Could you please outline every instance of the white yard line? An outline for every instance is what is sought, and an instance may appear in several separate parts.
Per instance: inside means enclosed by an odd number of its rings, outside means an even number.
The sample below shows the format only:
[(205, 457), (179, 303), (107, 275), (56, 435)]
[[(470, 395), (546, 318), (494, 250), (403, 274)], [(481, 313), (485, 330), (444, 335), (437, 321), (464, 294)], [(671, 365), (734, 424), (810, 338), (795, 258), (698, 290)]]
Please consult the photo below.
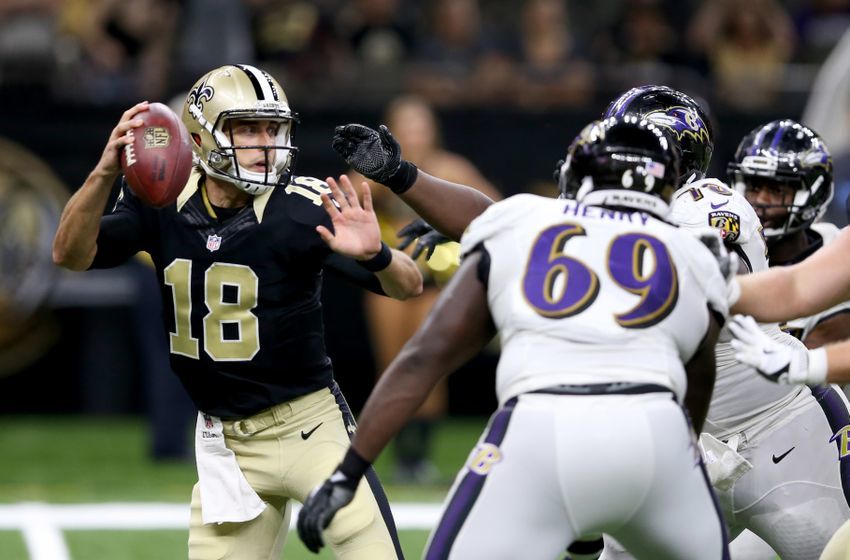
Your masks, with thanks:
[[(23, 535), (31, 560), (71, 560), (63, 535), (63, 530), (155, 530), (160, 529), (187, 530), (189, 522), (189, 504), (155, 503), (123, 503), (73, 504), (61, 505), (30, 502), (0, 506), (0, 530), (20, 530)], [(439, 520), (440, 504), (423, 503), (396, 503), (391, 505), (397, 527), (401, 530), (431, 530)], [(293, 529), (300, 505), (293, 506), (292, 523)]]

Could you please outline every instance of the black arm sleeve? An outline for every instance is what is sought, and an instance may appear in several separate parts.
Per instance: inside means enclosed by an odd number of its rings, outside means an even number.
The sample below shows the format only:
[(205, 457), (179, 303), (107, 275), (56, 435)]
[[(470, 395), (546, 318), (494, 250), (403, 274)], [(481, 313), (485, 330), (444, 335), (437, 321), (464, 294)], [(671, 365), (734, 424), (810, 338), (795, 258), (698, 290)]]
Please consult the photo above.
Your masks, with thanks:
[(481, 242), (465, 255), (464, 258), (476, 253), (480, 253), (480, 259), (479, 259), (476, 271), (476, 276), (486, 290), (488, 286), (490, 273), (491, 261), (490, 255), (483, 242)]
[(331, 252), (322, 262), (322, 267), (329, 272), (371, 292), (381, 295), (386, 295), (376, 275), (366, 270), (354, 259)]
[(140, 251), (145, 249), (144, 244), (144, 232), (141, 202), (130, 191), (126, 184), (122, 182), (122, 189), (113, 211), (102, 218), (97, 240), (97, 252), (90, 268), (109, 268), (119, 265)]

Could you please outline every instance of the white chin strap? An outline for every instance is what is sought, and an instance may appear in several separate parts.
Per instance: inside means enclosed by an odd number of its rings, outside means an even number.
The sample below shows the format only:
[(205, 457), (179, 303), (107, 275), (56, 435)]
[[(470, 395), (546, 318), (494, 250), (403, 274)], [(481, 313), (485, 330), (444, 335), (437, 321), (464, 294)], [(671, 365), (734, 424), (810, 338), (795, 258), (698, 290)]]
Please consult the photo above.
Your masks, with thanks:
[(277, 183), (280, 175), (279, 171), (276, 167), (271, 169), (268, 173), (260, 173), (247, 170), (241, 166), (238, 166), (239, 179), (232, 181), (239, 189), (253, 195), (262, 194), (273, 188)]
[[(269, 191), (276, 185), (280, 176), (280, 172), (276, 167), (268, 173), (258, 173), (249, 171), (238, 165), (239, 178), (233, 175), (223, 173), (202, 161), (201, 165), (207, 174), (215, 178), (232, 184), (241, 190), (251, 195), (260, 195)], [(268, 184), (263, 184), (264, 181), (268, 181)]]

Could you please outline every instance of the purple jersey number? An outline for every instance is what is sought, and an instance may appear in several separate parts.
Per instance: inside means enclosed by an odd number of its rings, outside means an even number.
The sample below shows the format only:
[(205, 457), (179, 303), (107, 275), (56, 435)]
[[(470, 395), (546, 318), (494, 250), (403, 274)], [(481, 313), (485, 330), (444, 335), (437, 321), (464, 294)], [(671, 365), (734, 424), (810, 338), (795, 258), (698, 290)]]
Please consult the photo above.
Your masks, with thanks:
[[(547, 318), (564, 318), (579, 314), (595, 301), (599, 292), (599, 279), (596, 273), (581, 261), (565, 254), (566, 243), (574, 236), (588, 234), (580, 225), (567, 223), (550, 227), (540, 233), (532, 249), (523, 280), (523, 289), (526, 300), (537, 313)], [(668, 316), (675, 306), (678, 295), (678, 282), (676, 268), (664, 244), (653, 236), (641, 233), (629, 233), (617, 236), (611, 242), (607, 260), (607, 274), (621, 288), (640, 297), (640, 301), (632, 309), (615, 315), (616, 322), (626, 328), (645, 328), (656, 324)], [(650, 270), (644, 270), (647, 257), (651, 256), (653, 265)], [(558, 289), (558, 279), (563, 280)]]
[[(582, 262), (564, 254), (565, 244), (574, 236), (586, 236), (584, 228), (576, 224), (561, 224), (545, 229), (539, 236), (532, 249), (523, 282), (524, 293), (529, 304), (541, 315), (552, 318), (562, 318), (578, 314), (592, 304), (598, 294), (599, 284), (597, 275)], [(562, 274), (566, 284), (559, 294), (555, 294), (556, 282)]]

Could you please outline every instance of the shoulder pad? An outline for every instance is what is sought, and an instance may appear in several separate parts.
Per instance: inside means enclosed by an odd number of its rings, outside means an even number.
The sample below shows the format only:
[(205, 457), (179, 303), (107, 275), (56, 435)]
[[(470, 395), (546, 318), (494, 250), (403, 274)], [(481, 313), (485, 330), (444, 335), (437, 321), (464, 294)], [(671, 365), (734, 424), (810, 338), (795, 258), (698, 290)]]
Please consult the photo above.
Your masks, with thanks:
[(761, 225), (757, 215), (744, 196), (717, 179), (704, 179), (687, 185), (675, 192), (671, 205), (671, 220), (682, 227), (689, 228), (711, 227), (719, 230), (725, 242), (743, 245), (750, 241), (753, 235), (757, 235)]
[(287, 195), (295, 194), (304, 197), (317, 206), (321, 206), (322, 203), (320, 198), (323, 193), (330, 195), (331, 190), (325, 181), (313, 177), (305, 176), (293, 176), (284, 190)]
[(839, 233), (840, 229), (835, 225), (830, 222), (817, 222), (810, 225), (811, 229), (821, 236), (825, 245), (831, 243)]
[(461, 239), (461, 253), (463, 257), (481, 243), (504, 231), (521, 217), (528, 215), (540, 201), (552, 201), (552, 199), (529, 194), (518, 194), (495, 203), (490, 206), (469, 224)]

